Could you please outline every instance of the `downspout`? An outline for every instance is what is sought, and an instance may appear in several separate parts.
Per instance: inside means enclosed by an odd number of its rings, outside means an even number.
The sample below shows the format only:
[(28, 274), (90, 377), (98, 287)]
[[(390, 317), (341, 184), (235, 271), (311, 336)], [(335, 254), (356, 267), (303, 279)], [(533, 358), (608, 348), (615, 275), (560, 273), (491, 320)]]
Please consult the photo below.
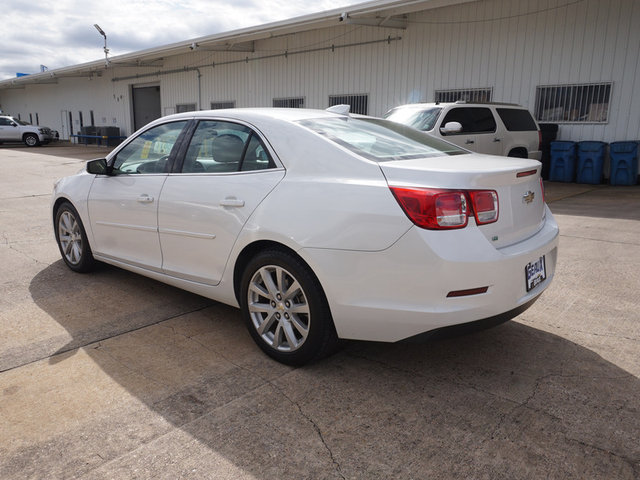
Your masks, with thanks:
[(201, 79), (202, 75), (199, 68), (196, 68), (198, 83), (198, 100), (197, 109), (201, 111)]

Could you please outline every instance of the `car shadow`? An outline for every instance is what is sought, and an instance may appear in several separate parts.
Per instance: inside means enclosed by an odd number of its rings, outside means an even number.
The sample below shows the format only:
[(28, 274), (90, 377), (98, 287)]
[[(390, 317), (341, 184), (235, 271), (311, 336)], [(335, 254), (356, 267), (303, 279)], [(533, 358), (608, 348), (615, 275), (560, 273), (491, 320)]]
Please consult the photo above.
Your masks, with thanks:
[[(265, 357), (249, 338), (237, 310), (106, 265), (93, 275), (77, 275), (55, 263), (34, 276), (29, 289), (36, 304), (66, 330), (71, 338), (49, 362), (63, 374), (79, 352), (88, 357), (127, 394), (105, 417), (96, 412), (77, 428), (20, 453), (25, 458), (13, 458), (4, 464), (20, 466), (25, 477), (87, 476), (92, 479), (135, 471), (145, 478), (212, 477), (221, 464), (230, 477), (252, 478), (632, 478), (640, 473), (640, 381), (635, 376), (584, 347), (559, 336), (513, 321), (492, 329), (460, 337), (415, 344), (349, 343), (332, 357), (303, 368), (288, 368)], [(198, 474), (179, 470), (192, 463), (197, 458)]]
[(617, 219), (640, 220), (640, 185), (630, 186), (590, 185), (568, 184), (545, 182), (545, 197), (554, 215), (567, 215), (579, 217), (592, 217), (600, 219)]

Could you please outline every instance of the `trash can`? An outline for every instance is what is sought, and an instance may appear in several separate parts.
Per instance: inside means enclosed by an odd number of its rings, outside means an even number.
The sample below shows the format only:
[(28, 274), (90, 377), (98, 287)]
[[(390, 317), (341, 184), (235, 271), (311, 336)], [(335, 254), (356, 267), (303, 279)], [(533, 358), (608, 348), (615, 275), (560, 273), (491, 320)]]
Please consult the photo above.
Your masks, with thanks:
[(637, 183), (638, 169), (638, 152), (639, 142), (633, 141), (619, 141), (610, 143), (610, 185), (634, 185)]
[(605, 152), (607, 143), (598, 141), (583, 141), (578, 143), (578, 155), (576, 182), (586, 184), (599, 184), (602, 182), (604, 162)]
[(551, 162), (551, 166), (549, 174), (549, 181), (566, 182), (573, 182), (575, 177), (576, 163), (576, 143), (571, 141), (553, 141), (550, 148)]
[(551, 158), (551, 143), (557, 139), (558, 124), (548, 123), (539, 123), (540, 133), (540, 145), (542, 169), (541, 173), (543, 179), (547, 180), (549, 179)]

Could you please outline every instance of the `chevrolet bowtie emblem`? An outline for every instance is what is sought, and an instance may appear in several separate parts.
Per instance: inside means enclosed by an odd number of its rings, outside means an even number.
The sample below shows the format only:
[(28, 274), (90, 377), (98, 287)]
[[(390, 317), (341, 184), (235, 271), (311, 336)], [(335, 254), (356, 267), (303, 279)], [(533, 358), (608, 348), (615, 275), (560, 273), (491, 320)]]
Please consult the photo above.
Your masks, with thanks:
[(535, 197), (535, 193), (531, 191), (527, 191), (523, 196), (522, 199), (523, 203), (529, 204), (532, 203)]

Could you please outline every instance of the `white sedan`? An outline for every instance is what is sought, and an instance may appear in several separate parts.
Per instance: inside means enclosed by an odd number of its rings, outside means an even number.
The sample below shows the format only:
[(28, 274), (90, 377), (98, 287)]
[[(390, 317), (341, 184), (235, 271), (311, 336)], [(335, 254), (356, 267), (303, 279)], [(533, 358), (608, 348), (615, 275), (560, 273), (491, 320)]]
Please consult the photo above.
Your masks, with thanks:
[(242, 309), (242, 313), (253, 339), (268, 355), (284, 363), (298, 365), (329, 355), (340, 338), (392, 342), (426, 336), (441, 328), (464, 324), (491, 324), (507, 320), (527, 309), (551, 283), (557, 259), (558, 227), (544, 201), (539, 162), (474, 154), (406, 126), (375, 118), (349, 115), (345, 110), (323, 111), (300, 109), (237, 109), (183, 113), (161, 118), (137, 132), (105, 158), (88, 162), (86, 171), (56, 182), (52, 203), (55, 235), (64, 261), (73, 271), (88, 272), (97, 259)]

